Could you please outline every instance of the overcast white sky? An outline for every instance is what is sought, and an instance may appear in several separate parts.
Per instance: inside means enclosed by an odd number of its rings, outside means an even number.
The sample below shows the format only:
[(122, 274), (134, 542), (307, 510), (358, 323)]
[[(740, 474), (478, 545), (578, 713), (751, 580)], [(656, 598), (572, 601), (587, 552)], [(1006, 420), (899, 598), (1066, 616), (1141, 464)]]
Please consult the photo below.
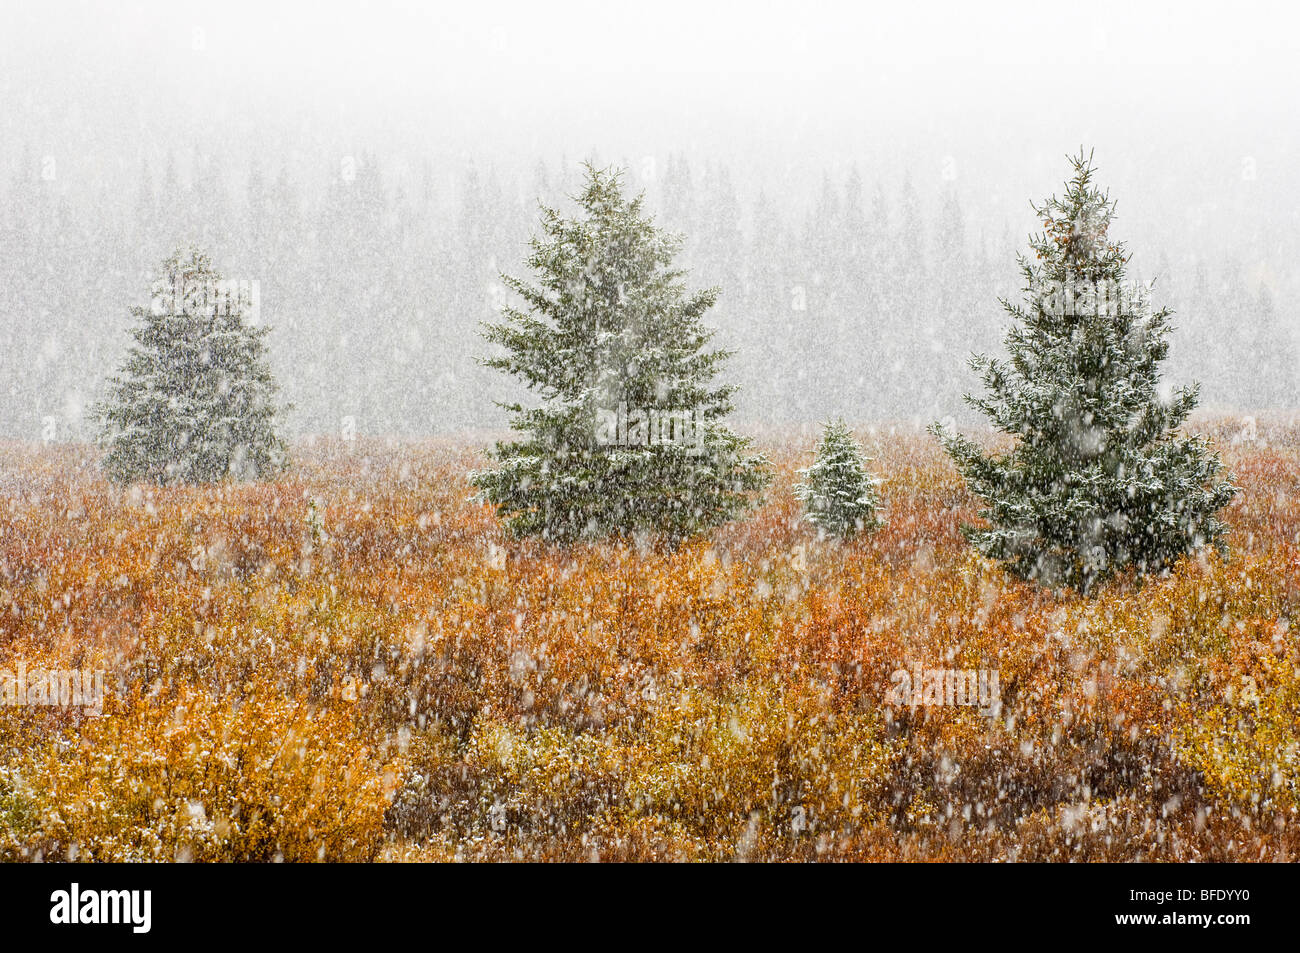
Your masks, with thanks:
[(411, 103), (445, 107), (450, 96), (474, 105), (510, 103), (517, 116), (534, 113), (578, 122), (589, 107), (617, 102), (636, 113), (658, 116), (707, 110), (762, 117), (803, 113), (841, 118), (851, 109), (870, 115), (908, 115), (921, 106), (955, 112), (986, 106), (992, 97), (1031, 110), (1262, 109), (1274, 115), (1285, 105), (1293, 122), (1300, 82), (1294, 3), (998, 3), (996, 14), (975, 3), (898, 2), (893, 4), (647, 0), (635, 2), (289, 3), (274, 2), (6, 3), (3, 18), (3, 86), (6, 99), (31, 93), (58, 102), (66, 93), (103, 94), (108, 87), (183, 99), (223, 92), (244, 107), (271, 100), (328, 114), (350, 109), (381, 112)]
[[(1013, 274), (1014, 253), (1038, 224), (1028, 204), (1057, 191), (1068, 172), (1065, 153), (1093, 146), (1102, 182), (1120, 202), (1116, 233), (1135, 253), (1135, 271), (1146, 278), (1163, 265), (1184, 289), (1208, 269), (1271, 290), (1282, 321), (1300, 342), (1300, 174), (1300, 3), (1003, 2), (996, 4), (900, 1), (889, 3), (536, 0), (526, 3), (356, 3), (229, 0), (109, 3), (0, 0), (0, 196), (17, 186), (67, 201), (71, 219), (115, 242), (114, 222), (133, 220), (141, 183), (175, 161), (182, 185), (199, 154), (232, 190), (241, 190), (253, 160), (270, 176), (284, 170), (304, 205), (317, 208), (351, 156), (374, 155), (389, 189), (428, 164), (436, 177), (433, 198), (455, 212), (468, 165), (491, 169), (506, 187), (530, 191), (539, 159), (553, 172), (588, 156), (641, 169), (685, 153), (697, 175), (712, 162), (724, 162), (746, 211), (761, 189), (794, 228), (806, 221), (826, 180), (840, 185), (852, 164), (871, 195), (878, 185), (896, 215), (904, 181), (911, 182), (928, 222), (949, 193), (960, 201), (967, 240), (987, 250), (999, 275)], [(519, 193), (520, 207), (563, 196)]]
[[(1061, 181), (1064, 153), (1088, 142), (1125, 207), (1153, 227), (1218, 228), (1230, 242), (1238, 218), (1214, 215), (1243, 201), (1274, 210), (1300, 197), (1291, 180), (1300, 162), (1300, 16), (1294, 3), (999, 3), (995, 14), (974, 3), (650, 2), (283, 3), (265, 0), (223, 2), (5, 3), (0, 34), (0, 171), (13, 170), (30, 154), (61, 156), (60, 187), (71, 190), (135, 168), (140, 158), (197, 147), (227, 154), (237, 170), (254, 150), (294, 156), (303, 166), (328, 166), (337, 154), (366, 149), (387, 157), (389, 169), (412, 155), (530, 164), (588, 155), (632, 161), (679, 152), (731, 162), (740, 187), (763, 185), (779, 197), (805, 178), (814, 192), (823, 172), (859, 162), (868, 178), (910, 176), (923, 194), (951, 157), (973, 202), (1020, 209)], [(1240, 170), (1248, 158), (1259, 176), (1246, 194)]]

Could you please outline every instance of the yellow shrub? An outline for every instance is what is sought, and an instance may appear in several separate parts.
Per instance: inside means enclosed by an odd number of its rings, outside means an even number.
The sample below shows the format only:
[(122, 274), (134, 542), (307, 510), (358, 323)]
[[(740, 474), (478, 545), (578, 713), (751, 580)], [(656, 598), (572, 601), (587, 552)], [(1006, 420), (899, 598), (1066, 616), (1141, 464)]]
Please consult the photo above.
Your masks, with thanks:
[(632, 748), (634, 760), (628, 767), (626, 809), (638, 816), (660, 816), (678, 822), (711, 840), (723, 852), (757, 843), (759, 838), (787, 843), (799, 837), (835, 833), (848, 826), (872, 821), (880, 811), (879, 796), (890, 768), (891, 745), (882, 738), (880, 720), (875, 711), (834, 711), (826, 693), (814, 689), (788, 690), (778, 685), (750, 684), (720, 697), (689, 690), (659, 706), (646, 738)]
[(1223, 702), (1184, 719), (1179, 748), (1181, 755), (1204, 775), (1211, 788), (1234, 804), (1260, 809), (1294, 810), (1300, 803), (1300, 654), (1294, 648), (1283, 656), (1262, 655), (1252, 673), (1238, 672), (1225, 682)]
[(228, 702), (184, 688), (170, 698), (134, 698), (56, 739), (30, 762), (25, 794), (30, 810), (39, 806), (39, 822), (28, 826), (26, 842), (17, 846), (21, 855), (121, 861), (160, 860), (363, 860), (373, 857), (381, 841), (383, 816), (402, 767), (397, 763), (381, 764), (370, 749), (359, 742), (353, 722), (344, 713), (314, 708), (305, 701), (264, 694)]

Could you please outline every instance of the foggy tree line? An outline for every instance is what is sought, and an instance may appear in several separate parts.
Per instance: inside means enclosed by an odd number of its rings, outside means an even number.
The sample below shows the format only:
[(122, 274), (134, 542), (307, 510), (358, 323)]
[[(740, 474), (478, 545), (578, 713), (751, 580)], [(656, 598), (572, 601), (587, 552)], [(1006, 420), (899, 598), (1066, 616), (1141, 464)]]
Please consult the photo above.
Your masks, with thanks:
[[(263, 319), (273, 327), (269, 356), (292, 412), (290, 432), (433, 433), (504, 425), (482, 398), (493, 382), (475, 358), (487, 356), (478, 330), (509, 296), (498, 276), (515, 271), (535, 230), (537, 201), (563, 205), (578, 186), (573, 163), (537, 164), (531, 176), (506, 177), (484, 162), (466, 163), (449, 187), (430, 162), (412, 176), (388, 171), (377, 156), (346, 157), (321, 185), (298, 182), (281, 166), (201, 155), (186, 169), (174, 157), (160, 167), (141, 161), (128, 214), (106, 191), (75, 203), (62, 195), (40, 157), (30, 154), (3, 188), (0, 239), (0, 436), (23, 439), (82, 439), (88, 434), (84, 418), (105, 373), (120, 357), (131, 305), (140, 304), (157, 261), (181, 244), (201, 245), (228, 277), (259, 281)], [(628, 162), (630, 186), (644, 191), (661, 224), (685, 235), (682, 260), (700, 284), (722, 289), (711, 315), (719, 345), (736, 351), (728, 368), (739, 421), (810, 423), (852, 406), (862, 418), (927, 420), (953, 411), (970, 382), (951, 371), (970, 351), (997, 350), (1004, 325), (995, 298), (1015, 291), (1017, 278), (1007, 263), (1019, 244), (1009, 226), (967, 219), (956, 183), (923, 196), (907, 177), (854, 167), (806, 185), (809, 199), (800, 211), (775, 200), (776, 188), (742, 196), (725, 165), (674, 155), (661, 162)], [(1202, 380), (1204, 406), (1249, 410), (1296, 405), (1298, 360), (1287, 328), (1291, 306), (1248, 280), (1246, 263), (1232, 258), (1180, 267), (1155, 256), (1156, 299), (1176, 311), (1170, 378)]]

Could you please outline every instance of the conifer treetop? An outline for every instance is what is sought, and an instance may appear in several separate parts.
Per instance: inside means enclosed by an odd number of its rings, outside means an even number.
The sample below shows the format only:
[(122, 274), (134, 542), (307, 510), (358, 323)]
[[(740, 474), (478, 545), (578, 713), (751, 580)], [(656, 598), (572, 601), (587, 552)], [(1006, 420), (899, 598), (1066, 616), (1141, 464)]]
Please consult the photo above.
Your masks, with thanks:
[(1025, 577), (1084, 590), (1126, 567), (1152, 572), (1205, 545), (1221, 545), (1225, 528), (1216, 515), (1237, 489), (1220, 476), (1220, 463), (1202, 439), (1178, 433), (1197, 401), (1197, 386), (1165, 387), (1159, 367), (1168, 354), (1171, 310), (1152, 311), (1147, 291), (1126, 285), (1127, 249), (1109, 235), (1116, 203), (1095, 185), (1092, 156), (1080, 150), (1063, 194), (1034, 207), (1044, 227), (1029, 239), (1033, 257), (1017, 256), (1024, 281), (1022, 302), (1000, 301), (1013, 320), (1006, 337), (1006, 359), (975, 355), (970, 364), (983, 381), (984, 395), (965, 397), (996, 429), (1015, 438), (1014, 448), (1003, 456), (987, 454), (970, 438), (933, 427), (974, 493), (985, 501), (988, 528), (967, 527), (966, 533), (977, 548)]
[(878, 487), (881, 482), (869, 473), (867, 458), (842, 417), (826, 422), (814, 451), (814, 463), (798, 472), (806, 478), (793, 488), (796, 497), (805, 503), (807, 520), (824, 533), (848, 539), (860, 532), (872, 530), (880, 524)]
[(685, 271), (673, 264), (682, 244), (681, 236), (661, 230), (644, 210), (644, 192), (628, 200), (622, 193), (622, 171), (586, 163), (584, 187), (573, 198), (583, 215), (567, 219), (556, 209), (539, 202), (541, 233), (530, 238), (527, 263), (537, 277), (532, 282), (503, 274), (500, 279), (521, 298), (527, 310), (509, 306), (502, 309), (504, 321), (486, 325), (484, 337), (505, 350), (482, 363), (519, 378), (545, 401), (588, 402), (615, 407), (621, 400), (638, 407), (662, 404), (697, 408), (707, 420), (730, 414), (732, 386), (705, 386), (716, 366), (731, 355), (723, 349), (705, 350), (715, 332), (700, 321), (719, 296), (717, 287), (687, 292)]
[(119, 373), (109, 380), (107, 395), (93, 411), (101, 425), (100, 443), (105, 447), (104, 471), (115, 482), (197, 483), (229, 479), (258, 479), (280, 472), (288, 462), (284, 445), (274, 431), (276, 385), (265, 359), (265, 338), (270, 328), (250, 326), (244, 319), (244, 303), (228, 288), (218, 288), (221, 278), (204, 252), (193, 247), (177, 250), (162, 263), (150, 306), (130, 309), (137, 322), (130, 332), (134, 342)]
[[(643, 208), (643, 196), (624, 198), (619, 171), (585, 165), (586, 182), (575, 199), (579, 214), (571, 219), (542, 204), (539, 231), (529, 242), (532, 281), (501, 275), (523, 304), (502, 308), (502, 321), (484, 325), (484, 337), (500, 350), (482, 363), (513, 376), (538, 397), (538, 404), (502, 403), (520, 439), (495, 445), (495, 467), (470, 474), (481, 501), (492, 503), (515, 535), (539, 535), (556, 542), (653, 533), (678, 541), (740, 514), (768, 481), (766, 460), (746, 453), (749, 443), (727, 429), (722, 419), (731, 411), (731, 386), (714, 381), (728, 352), (710, 346), (714, 333), (702, 320), (719, 295), (716, 287), (690, 292), (684, 271), (673, 263), (682, 240), (659, 229)], [(664, 420), (689, 432), (691, 440), (664, 439)]]

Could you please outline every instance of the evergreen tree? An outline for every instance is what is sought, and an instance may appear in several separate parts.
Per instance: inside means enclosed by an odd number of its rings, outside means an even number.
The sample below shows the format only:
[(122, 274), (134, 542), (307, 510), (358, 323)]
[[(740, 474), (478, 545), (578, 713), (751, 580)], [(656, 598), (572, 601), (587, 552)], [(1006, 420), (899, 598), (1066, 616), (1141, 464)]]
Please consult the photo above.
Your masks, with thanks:
[(584, 187), (576, 198), (584, 215), (566, 220), (555, 209), (541, 208), (542, 237), (533, 237), (528, 262), (537, 275), (536, 285), (502, 275), (502, 280), (525, 301), (528, 311), (503, 307), (503, 322), (486, 325), (485, 337), (504, 351), (484, 364), (513, 375), (541, 398), (539, 407), (504, 404), (521, 439), (495, 445), (495, 468), (471, 474), (480, 501), (492, 503), (515, 535), (537, 535), (552, 542), (660, 534), (672, 543), (738, 516), (768, 481), (766, 460), (745, 454), (749, 445), (721, 422), (730, 411), (731, 388), (711, 382), (728, 352), (707, 349), (712, 333), (700, 320), (717, 296), (716, 288), (687, 294), (682, 269), (672, 266), (681, 239), (661, 232), (642, 209), (643, 195), (629, 201), (623, 197), (619, 173), (587, 165)]
[(867, 460), (844, 421), (840, 419), (826, 423), (816, 450), (813, 465), (798, 472), (805, 475), (806, 482), (794, 485), (795, 496), (805, 503), (807, 520), (825, 533), (843, 538), (850, 538), (860, 532), (872, 530), (880, 524), (877, 514), (880, 504), (878, 492), (879, 480), (871, 476), (867, 468)]
[(750, 321), (746, 352), (747, 382), (741, 406), (750, 418), (765, 415), (773, 421), (781, 414), (786, 398), (782, 382), (792, 376), (786, 369), (792, 358), (787, 343), (795, 332), (795, 319), (803, 316), (793, 311), (790, 290), (794, 282), (789, 272), (789, 237), (784, 230), (782, 219), (765, 193), (760, 191), (752, 216), (754, 225), (748, 247), (747, 297), (743, 310)]
[(1300, 401), (1300, 381), (1297, 377), (1297, 370), (1300, 366), (1295, 343), (1284, 323), (1278, 319), (1273, 303), (1273, 297), (1267, 285), (1261, 285), (1256, 297), (1252, 324), (1255, 331), (1253, 336), (1257, 344), (1253, 362), (1260, 392), (1256, 397), (1255, 404), (1264, 407), (1294, 408)]
[(1086, 592), (1100, 580), (1129, 566), (1140, 572), (1156, 571), (1208, 544), (1221, 545), (1225, 529), (1216, 514), (1237, 491), (1220, 473), (1220, 461), (1201, 439), (1175, 433), (1197, 402), (1197, 387), (1162, 389), (1158, 368), (1167, 355), (1171, 311), (1152, 311), (1146, 293), (1129, 293), (1125, 282), (1126, 248), (1108, 236), (1115, 204), (1094, 186), (1091, 158), (1079, 153), (1065, 195), (1034, 207), (1046, 230), (1030, 238), (1034, 259), (1018, 258), (1026, 290), (1024, 306), (1001, 301), (1014, 320), (1006, 339), (1007, 361), (976, 355), (970, 364), (981, 377), (989, 396), (966, 400), (1017, 442), (1006, 455), (986, 455), (969, 439), (933, 427), (971, 488), (987, 504), (981, 515), (990, 526), (964, 530), (976, 548), (1022, 577)]
[(162, 484), (210, 482), (226, 479), (257, 479), (272, 475), (285, 467), (285, 446), (273, 431), (275, 386), (264, 358), (266, 327), (253, 327), (245, 322), (246, 302), (237, 290), (221, 284), (206, 255), (192, 250), (176, 253), (163, 263), (151, 307), (132, 309), (139, 323), (132, 332), (135, 342), (119, 375), (111, 379), (107, 398), (95, 410), (102, 427), (101, 442), (107, 451), (102, 464), (110, 479), (121, 484), (141, 480)]

